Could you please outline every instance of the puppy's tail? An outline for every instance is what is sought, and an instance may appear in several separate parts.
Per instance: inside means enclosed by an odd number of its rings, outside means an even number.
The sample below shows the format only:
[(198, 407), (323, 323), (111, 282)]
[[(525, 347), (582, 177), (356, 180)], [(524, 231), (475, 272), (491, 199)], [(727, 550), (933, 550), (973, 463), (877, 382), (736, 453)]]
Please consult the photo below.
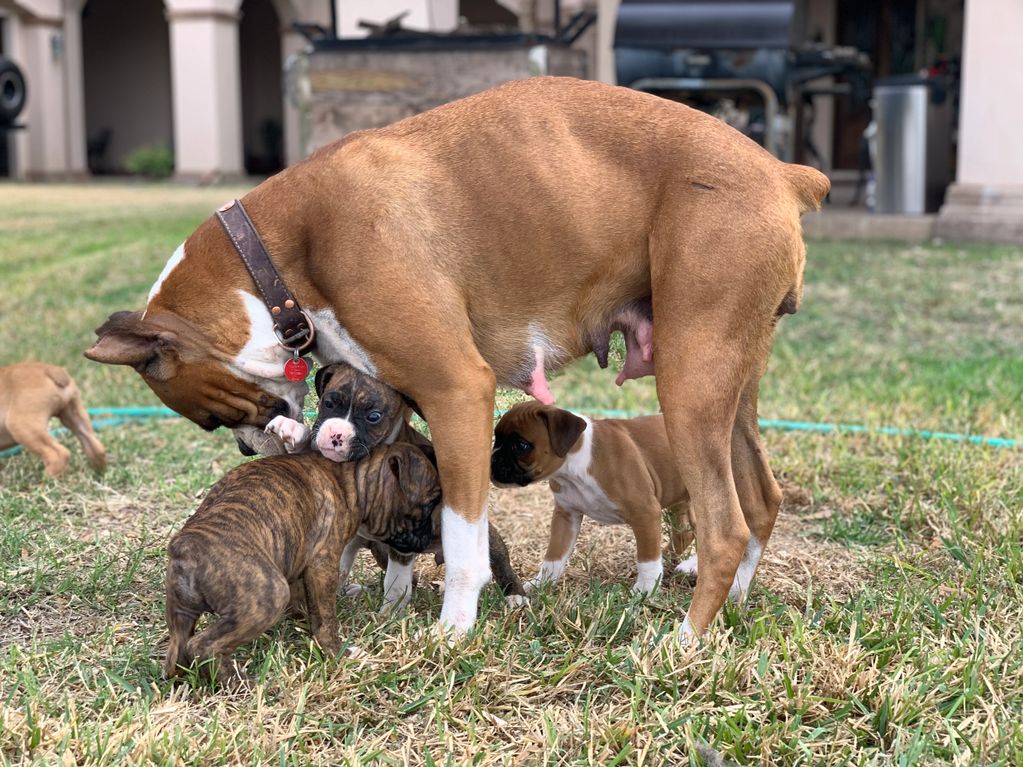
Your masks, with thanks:
[(819, 210), (824, 198), (830, 193), (831, 183), (827, 176), (815, 169), (808, 166), (793, 164), (783, 164), (784, 172), (788, 185), (794, 194), (801, 214), (811, 211)]

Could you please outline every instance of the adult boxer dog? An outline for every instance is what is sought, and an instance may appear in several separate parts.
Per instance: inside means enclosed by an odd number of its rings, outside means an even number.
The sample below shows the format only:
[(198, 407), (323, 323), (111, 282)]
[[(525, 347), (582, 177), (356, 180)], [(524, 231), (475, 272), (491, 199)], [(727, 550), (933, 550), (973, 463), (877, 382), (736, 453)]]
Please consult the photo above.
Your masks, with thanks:
[[(435, 456), (431, 442), (410, 424), (412, 407), (392, 388), (345, 363), (337, 363), (320, 368), (313, 382), (319, 399), (319, 409), (311, 432), (303, 423), (278, 415), (266, 426), (266, 432), (279, 437), (288, 452), (298, 452), (315, 447), (325, 457), (338, 462), (360, 459), (377, 446), (398, 441), (416, 445), (431, 458)], [(385, 570), (382, 613), (403, 607), (410, 598), (414, 582), (413, 565), (417, 553), (433, 553), (437, 564), (444, 562), (438, 516), (434, 539), (415, 553), (397, 550), (384, 543), (357, 534), (343, 549), (340, 566), (342, 580), (348, 577), (359, 549), (368, 548), (381, 568)], [(489, 562), (495, 579), (509, 603), (516, 606), (526, 602), (524, 586), (511, 565), (508, 549), (499, 532), (490, 524), (489, 533)], [(354, 585), (349, 592), (357, 592), (362, 588)]]
[[(774, 524), (781, 497), (757, 433), (757, 394), (778, 317), (798, 309), (805, 258), (799, 216), (818, 207), (830, 183), (811, 168), (784, 164), (729, 126), (688, 107), (632, 90), (561, 77), (515, 81), (375, 130), (352, 134), (261, 184), (241, 200), (253, 226), (243, 228), (238, 204), (205, 222), (179, 247), (152, 288), (145, 311), (116, 313), (100, 329), (90, 359), (133, 366), (165, 403), (206, 429), (229, 425), (242, 443), (279, 413), (296, 418), (306, 386), (285, 379), (283, 367), (310, 338), (297, 310), (315, 325), (315, 354), (321, 362), (346, 361), (415, 399), (430, 425), (444, 491), (443, 546), (447, 556), (446, 589), (439, 625), (458, 634), (474, 625), (479, 590), (488, 579), (486, 504), (495, 384), (518, 386), (549, 403), (545, 374), (592, 350), (605, 363), (608, 335), (614, 327), (625, 331), (628, 351), (623, 378), (657, 373), (657, 390), (677, 464), (689, 491), (701, 548), (699, 579), (680, 636), (686, 641), (706, 629), (724, 601), (741, 560), (751, 572)], [(259, 233), (280, 273), (263, 292), (240, 257), (255, 238)]]
[[(213, 486), (195, 513), (170, 542), (166, 581), (166, 620), (171, 635), (163, 671), (170, 678), (194, 660), (215, 659), (226, 678), (238, 676), (232, 667), (223, 663), (238, 646), (255, 638), (275, 624), (291, 602), (305, 603), (313, 636), (321, 647), (332, 653), (340, 650), (334, 597), (339, 577), (337, 564), (343, 548), (359, 531), (399, 547), (417, 551), (432, 537), (432, 516), (441, 494), (434, 466), (417, 447), (401, 443), (376, 449), (360, 461), (338, 464), (315, 454), (267, 457), (238, 466)], [(218, 619), (198, 635), (193, 634), (197, 620), (204, 612), (214, 612)]]
[(49, 431), (50, 419), (55, 417), (76, 436), (84, 451), (88, 462), (94, 471), (101, 472), (106, 468), (106, 456), (104, 448), (97, 438), (74, 381), (65, 369), (57, 366), (38, 362), (22, 362), (0, 368), (0, 451), (19, 444), (42, 460), (45, 474), (50, 477), (60, 476), (66, 470), (70, 456), (69, 450), (52, 437)]
[[(555, 503), (547, 552), (537, 575), (524, 585), (528, 591), (547, 581), (557, 581), (564, 572), (584, 516), (603, 524), (628, 524), (634, 532), (637, 549), (637, 577), (632, 590), (648, 594), (656, 589), (663, 575), (661, 543), (662, 510), (667, 510), (673, 551), (679, 555), (691, 546), (692, 536), (689, 520), (689, 497), (668, 442), (663, 416), (658, 415), (629, 419), (608, 419), (595, 421), (549, 405), (531, 402), (514, 405), (497, 423), (491, 462), (491, 479), (496, 485), (504, 487), (524, 486), (549, 479)], [(683, 562), (679, 569), (687, 572), (694, 559)], [(747, 583), (741, 566), (735, 580)]]

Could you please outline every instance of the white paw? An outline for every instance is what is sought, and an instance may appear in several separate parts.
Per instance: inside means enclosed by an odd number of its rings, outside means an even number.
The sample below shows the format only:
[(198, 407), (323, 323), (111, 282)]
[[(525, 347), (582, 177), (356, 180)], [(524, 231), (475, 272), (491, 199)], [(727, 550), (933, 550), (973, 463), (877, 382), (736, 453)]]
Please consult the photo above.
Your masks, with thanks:
[(355, 598), (365, 593), (373, 591), (373, 587), (361, 584), (351, 584), (344, 587), (344, 592), (347, 597)]
[(276, 417), (269, 422), (265, 428), (266, 433), (277, 435), (282, 440), (288, 453), (296, 453), (302, 451), (308, 446), (310, 439), (310, 431), (304, 424), (282, 415)]
[(652, 581), (653, 582), (637, 580), (631, 588), (632, 592), (647, 595), (651, 594), (655, 592), (659, 583), (659, 579)]
[(697, 555), (695, 553), (687, 559), (679, 563), (675, 568), (675, 572), (684, 574), (695, 577), (697, 574)]
[(678, 633), (678, 640), (680, 647), (684, 648), (695, 647), (698, 642), (698, 638), (687, 615)]
[(653, 593), (657, 588), (663, 575), (663, 565), (661, 559), (651, 561), (637, 561), (637, 577), (632, 589), (633, 593), (649, 594)]
[(342, 656), (351, 659), (359, 659), (367, 656), (367, 652), (359, 647), (354, 645), (349, 645), (342, 651)]
[(529, 601), (528, 597), (523, 595), (513, 595), (515, 594), (506, 596), (506, 602), (510, 608), (514, 609), (528, 605)]

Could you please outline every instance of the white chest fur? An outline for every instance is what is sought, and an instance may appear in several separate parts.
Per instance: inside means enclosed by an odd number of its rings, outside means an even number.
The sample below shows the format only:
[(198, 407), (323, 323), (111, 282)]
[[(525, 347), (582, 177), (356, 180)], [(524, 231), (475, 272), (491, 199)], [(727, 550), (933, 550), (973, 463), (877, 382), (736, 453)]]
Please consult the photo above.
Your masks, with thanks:
[(623, 522), (618, 508), (599, 485), (590, 472), (593, 446), (593, 424), (589, 418), (583, 417), (587, 425), (582, 435), (579, 449), (569, 454), (561, 468), (549, 478), (558, 484), (558, 489), (554, 494), (556, 503), (564, 509), (578, 512), (600, 524), (619, 524)]

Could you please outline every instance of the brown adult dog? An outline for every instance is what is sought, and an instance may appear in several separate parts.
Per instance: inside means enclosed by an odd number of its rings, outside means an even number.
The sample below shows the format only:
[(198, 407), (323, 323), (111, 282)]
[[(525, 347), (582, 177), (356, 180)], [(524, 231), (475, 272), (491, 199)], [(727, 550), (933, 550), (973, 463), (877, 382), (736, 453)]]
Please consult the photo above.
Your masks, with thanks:
[[(163, 670), (169, 678), (195, 659), (225, 661), (238, 646), (257, 637), (277, 622), (293, 599), (307, 608), (312, 634), (320, 646), (331, 653), (340, 650), (335, 605), (339, 558), (343, 548), (360, 529), (365, 536), (420, 548), (424, 538), (432, 538), (432, 514), (441, 496), (436, 470), (420, 449), (404, 443), (379, 448), (360, 461), (338, 464), (315, 454), (270, 457), (240, 465), (218, 482), (170, 543), (166, 582), (166, 618), (171, 637)], [(217, 613), (218, 621), (194, 636), (195, 621), (205, 612)], [(223, 675), (233, 677), (232, 668), (223, 665)]]
[(106, 467), (106, 453), (94, 432), (76, 386), (70, 375), (62, 367), (36, 362), (23, 362), (0, 368), (0, 451), (19, 444), (43, 461), (45, 474), (56, 478), (66, 470), (70, 455), (68, 450), (50, 435), (49, 424), (52, 417), (57, 417), (77, 438), (91, 467), (101, 473)]
[[(356, 133), (267, 180), (242, 200), (287, 285), (316, 324), (316, 354), (321, 363), (347, 361), (415, 399), (430, 425), (444, 491), (443, 536), (448, 568), (440, 627), (464, 632), (474, 624), (479, 590), (488, 578), (486, 508), (495, 384), (520, 386), (549, 402), (545, 374), (592, 350), (605, 362), (608, 333), (615, 327), (625, 330), (628, 352), (623, 378), (657, 373), (657, 390), (677, 464), (689, 491), (702, 554), (696, 590), (680, 635), (685, 640), (707, 629), (731, 587), (739, 562), (767, 543), (782, 498), (758, 439), (757, 394), (779, 314), (795, 312), (801, 299), (805, 254), (798, 217), (821, 204), (830, 182), (814, 169), (784, 164), (735, 130), (699, 111), (640, 92), (563, 77), (516, 81), (376, 130)], [(287, 382), (281, 373), (289, 355), (273, 332), (273, 320), (219, 220), (203, 223), (177, 251), (153, 287), (145, 312), (115, 314), (101, 328), (90, 359), (134, 367), (164, 402), (206, 429), (230, 426), (242, 441), (280, 413), (296, 418), (306, 386)]]
[[(332, 461), (357, 460), (377, 446), (398, 441), (416, 445), (433, 459), (434, 453), (431, 442), (413, 427), (409, 420), (413, 410), (400, 394), (385, 384), (345, 363), (337, 363), (320, 369), (315, 376), (315, 387), (319, 400), (319, 410), (311, 431), (301, 423), (283, 416), (275, 417), (266, 428), (267, 433), (278, 435), (288, 451), (295, 452), (314, 447)], [(342, 554), (340, 567), (343, 580), (349, 576), (355, 557), (360, 549), (369, 548), (378, 564), (385, 571), (382, 613), (403, 607), (410, 597), (414, 579), (412, 570), (417, 553), (433, 553), (437, 564), (444, 563), (438, 514), (435, 518), (435, 537), (426, 547), (416, 552), (400, 551), (383, 543), (357, 535), (347, 544)], [(494, 578), (511, 605), (519, 605), (526, 601), (524, 587), (511, 565), (508, 549), (499, 532), (490, 524), (489, 531), (489, 559)], [(354, 585), (348, 592), (355, 593), (362, 589)]]
[(637, 577), (632, 590), (645, 593), (653, 592), (663, 576), (661, 542), (662, 510), (668, 510), (673, 552), (680, 554), (693, 542), (689, 520), (689, 494), (679, 474), (661, 415), (627, 419), (592, 420), (552, 406), (533, 402), (517, 404), (502, 416), (495, 429), (495, 440), (491, 460), (491, 478), (499, 487), (522, 486), (549, 479), (555, 502), (547, 553), (537, 576), (526, 583), (527, 591), (545, 581), (556, 581), (564, 572), (584, 515), (602, 524), (627, 524), (633, 529), (637, 547)]

